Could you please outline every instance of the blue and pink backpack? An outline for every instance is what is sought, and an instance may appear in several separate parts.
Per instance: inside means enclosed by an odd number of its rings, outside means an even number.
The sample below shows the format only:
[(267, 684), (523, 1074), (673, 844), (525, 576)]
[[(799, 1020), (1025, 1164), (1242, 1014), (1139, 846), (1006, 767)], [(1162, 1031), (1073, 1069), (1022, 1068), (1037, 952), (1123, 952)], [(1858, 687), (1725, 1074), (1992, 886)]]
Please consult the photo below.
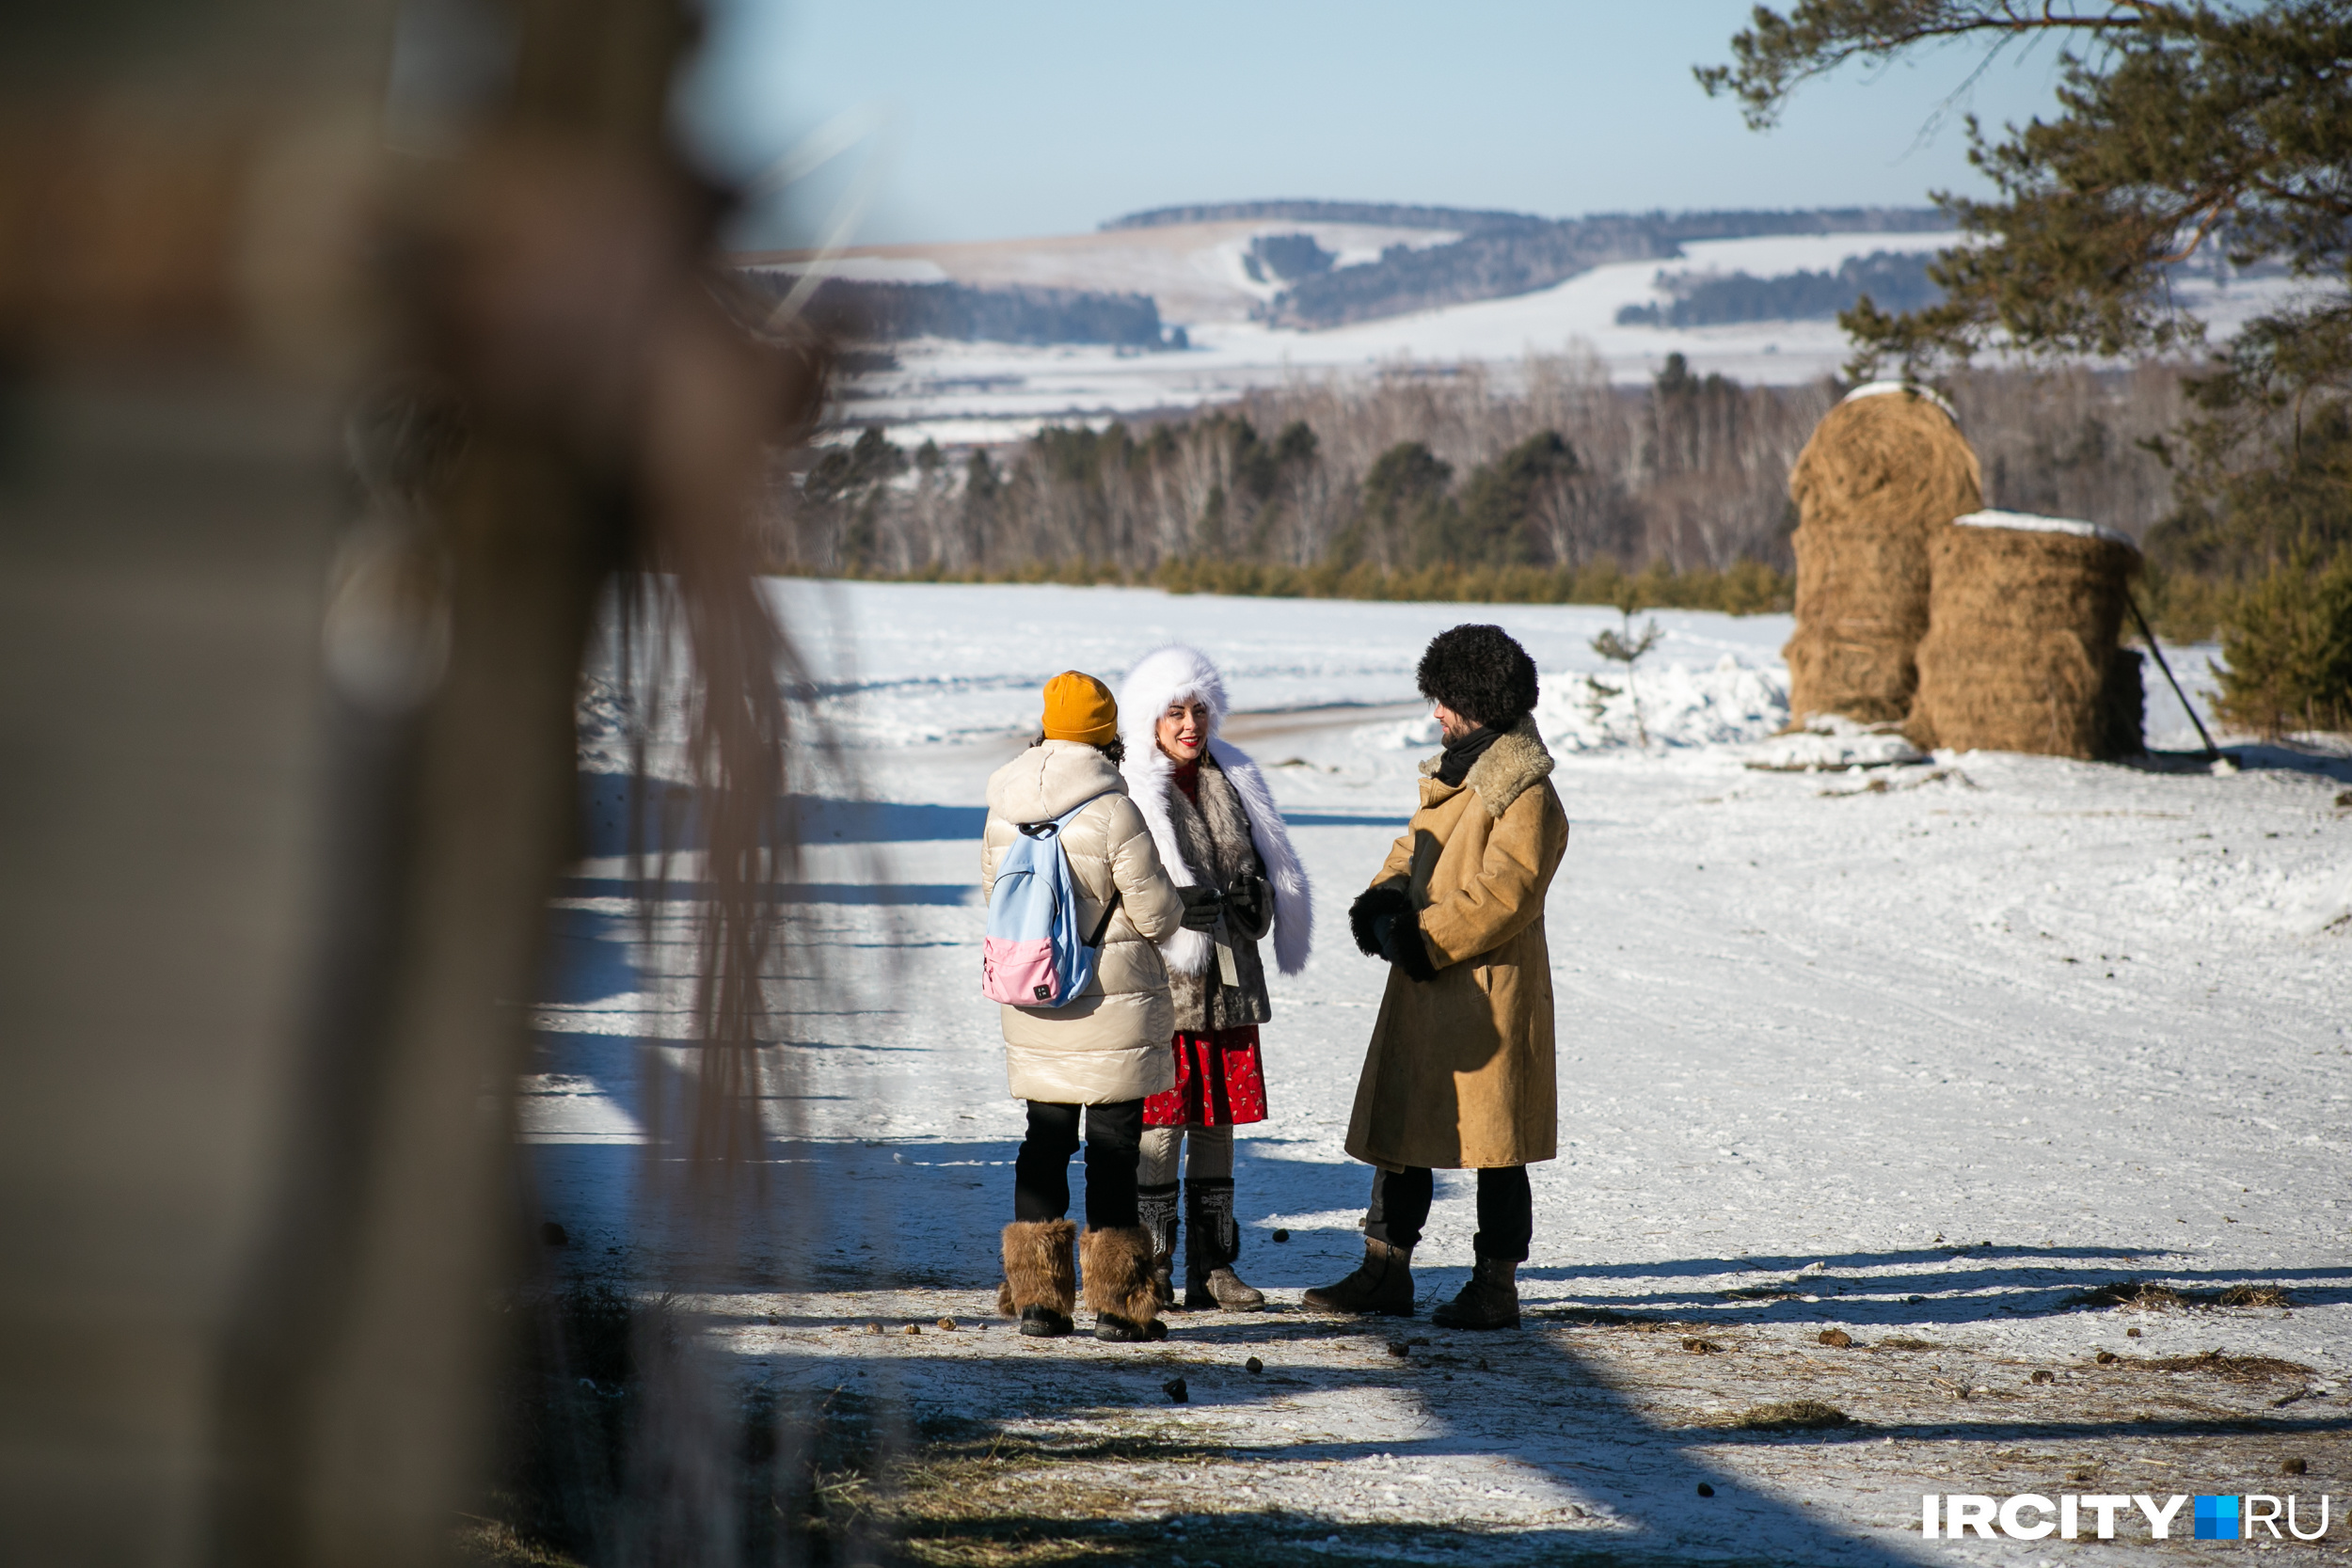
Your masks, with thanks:
[(1076, 895), (1060, 835), (1067, 824), (1098, 795), (1051, 821), (1018, 825), (1018, 837), (999, 863), (991, 895), (983, 947), (983, 995), (992, 1002), (1035, 1008), (1059, 1008), (1082, 994), (1092, 982), (1099, 948), (1120, 897), (1115, 889), (1091, 937), (1082, 938), (1077, 926)]

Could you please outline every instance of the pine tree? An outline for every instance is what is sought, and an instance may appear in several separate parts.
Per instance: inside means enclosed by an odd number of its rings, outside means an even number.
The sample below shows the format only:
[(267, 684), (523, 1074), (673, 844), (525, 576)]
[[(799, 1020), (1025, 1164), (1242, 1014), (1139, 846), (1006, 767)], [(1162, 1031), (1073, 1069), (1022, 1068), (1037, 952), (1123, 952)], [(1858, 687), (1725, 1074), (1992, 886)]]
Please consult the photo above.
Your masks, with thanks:
[(1499, 565), (1519, 564), (1536, 559), (1533, 516), (1546, 492), (1576, 475), (1580, 467), (1575, 452), (1557, 431), (1546, 430), (1510, 449), (1496, 460), (1474, 470), (1464, 485), (1454, 558), (1465, 563)]
[(1441, 558), (1454, 525), (1454, 510), (1448, 492), (1454, 469), (1422, 442), (1400, 442), (1382, 452), (1366, 473), (1361, 485), (1363, 514), (1371, 533), (1371, 552), (1383, 569), (1426, 564)]

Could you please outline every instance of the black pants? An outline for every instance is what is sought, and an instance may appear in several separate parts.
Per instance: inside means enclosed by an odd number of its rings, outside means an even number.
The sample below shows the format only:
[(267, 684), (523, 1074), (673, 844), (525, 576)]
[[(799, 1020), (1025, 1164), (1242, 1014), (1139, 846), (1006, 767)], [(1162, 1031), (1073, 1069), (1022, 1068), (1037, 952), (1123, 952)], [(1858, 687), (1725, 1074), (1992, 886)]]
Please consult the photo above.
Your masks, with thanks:
[(1068, 1162), (1080, 1147), (1080, 1113), (1085, 1117), (1086, 1216), (1089, 1229), (1137, 1226), (1137, 1167), (1142, 1130), (1141, 1099), (1086, 1106), (1027, 1101), (1028, 1130), (1015, 1161), (1015, 1218), (1025, 1223), (1063, 1218), (1070, 1207)]
[[(1472, 1242), (1477, 1256), (1516, 1262), (1527, 1259), (1533, 1231), (1532, 1191), (1525, 1166), (1482, 1168), (1478, 1171), (1477, 1210), (1479, 1228)], [(1364, 1228), (1367, 1235), (1401, 1248), (1410, 1248), (1420, 1241), (1433, 1203), (1434, 1177), (1428, 1168), (1409, 1167), (1392, 1174), (1375, 1167)]]

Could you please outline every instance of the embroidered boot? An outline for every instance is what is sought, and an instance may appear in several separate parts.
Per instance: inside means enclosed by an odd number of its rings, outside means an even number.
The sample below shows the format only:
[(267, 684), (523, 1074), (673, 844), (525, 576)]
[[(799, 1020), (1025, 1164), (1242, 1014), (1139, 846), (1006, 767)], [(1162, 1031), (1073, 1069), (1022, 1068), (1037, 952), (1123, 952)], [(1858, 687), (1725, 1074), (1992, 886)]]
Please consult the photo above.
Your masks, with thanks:
[(1088, 1305), (1096, 1316), (1095, 1337), (1105, 1341), (1129, 1342), (1165, 1338), (1168, 1331), (1158, 1318), (1158, 1304), (1151, 1275), (1152, 1246), (1142, 1227), (1089, 1228), (1084, 1233), (1082, 1276)]
[(1163, 1310), (1174, 1306), (1173, 1258), (1178, 1218), (1178, 1183), (1172, 1182), (1138, 1186), (1137, 1202), (1139, 1224), (1150, 1239), (1152, 1253), (1151, 1273), (1156, 1299)]
[(1433, 1309), (1432, 1322), (1442, 1328), (1483, 1330), (1519, 1326), (1520, 1315), (1515, 1278), (1517, 1261), (1479, 1256), (1475, 1260), (1472, 1276), (1454, 1299)]
[(1414, 1311), (1413, 1285), (1409, 1270), (1411, 1248), (1397, 1248), (1385, 1241), (1366, 1237), (1364, 1259), (1356, 1271), (1334, 1285), (1308, 1290), (1301, 1300), (1308, 1309), (1342, 1313), (1412, 1316)]
[(1023, 1336), (1057, 1337), (1072, 1333), (1075, 1289), (1073, 1248), (1076, 1227), (1067, 1218), (1042, 1222), (1014, 1222), (1004, 1228), (1001, 1243), (1005, 1276), (998, 1292), (998, 1311), (1019, 1320)]
[(1241, 1279), (1232, 1267), (1239, 1251), (1238, 1228), (1234, 1214), (1234, 1184), (1231, 1178), (1191, 1180), (1185, 1187), (1187, 1274), (1184, 1306), (1190, 1309), (1259, 1310), (1266, 1304), (1264, 1296)]

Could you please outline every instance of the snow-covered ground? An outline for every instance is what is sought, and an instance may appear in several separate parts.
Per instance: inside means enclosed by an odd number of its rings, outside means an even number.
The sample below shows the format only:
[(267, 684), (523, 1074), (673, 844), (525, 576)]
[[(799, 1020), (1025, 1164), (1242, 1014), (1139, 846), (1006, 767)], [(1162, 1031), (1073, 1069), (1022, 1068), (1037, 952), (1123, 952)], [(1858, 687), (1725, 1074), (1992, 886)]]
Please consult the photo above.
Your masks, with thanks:
[[(547, 1212), (653, 1279), (700, 1286), (747, 1378), (796, 1388), (850, 1387), (1045, 1440), (1103, 1433), (1195, 1457), (1104, 1471), (1136, 1516), (1211, 1544), (1244, 1526), (1344, 1560), (1419, 1553), (1400, 1529), (1445, 1527), (1495, 1560), (1563, 1561), (1581, 1551), (1797, 1562), (2033, 1561), (2167, 1554), (2132, 1525), (2116, 1544), (1921, 1542), (1920, 1493), (2333, 1493), (2339, 1505), (2352, 1489), (2346, 1107), (2352, 1107), (2352, 760), (2250, 745), (2236, 768), (2104, 766), (1977, 752), (1830, 774), (1750, 768), (1787, 757), (1783, 618), (1660, 612), (1666, 636), (1628, 682), (1588, 647), (1610, 610), (1186, 598), (1134, 590), (778, 583), (854, 783), (812, 808), (782, 967), (811, 981), (781, 990), (767, 1094), (772, 1182), (722, 1258), (651, 1219), (637, 1188), (654, 1062), (685, 1062), (684, 903), (640, 926), (595, 858), (557, 913), (560, 946), (522, 1122)], [(1163, 1347), (1023, 1341), (988, 1319), (1022, 1111), (1006, 1096), (994, 1013), (977, 998), (977, 844), (982, 781), (1024, 742), (1042, 678), (1071, 666), (1114, 680), (1139, 654), (1181, 635), (1222, 661), (1237, 712), (1228, 735), (1264, 762), (1315, 884), (1320, 946), (1264, 1029), (1273, 1117), (1242, 1131), (1243, 1273), (1276, 1300), (1264, 1316), (1184, 1315)], [(1559, 1006), (1561, 1158), (1533, 1169), (1538, 1213), (1523, 1333), (1483, 1337), (1304, 1316), (1296, 1293), (1350, 1267), (1367, 1176), (1340, 1148), (1383, 972), (1346, 941), (1344, 911), (1403, 823), (1431, 736), (1410, 673), (1428, 635), (1461, 619), (1498, 619), (1535, 654), (1572, 838), (1547, 911)], [(2071, 1292), (2137, 1279), (2199, 1291), (2279, 1285), (2289, 1307), (2069, 1310)], [(1457, 1289), (1470, 1262), (1470, 1184), (1445, 1174), (1416, 1272), (1424, 1303)], [(1723, 1421), (1763, 1399), (1825, 1399), (1860, 1424), (1822, 1433), (1734, 1433)], [(2295, 1363), (2238, 1380), (2144, 1364), (2215, 1350)], [(2196, 744), (2170, 695), (2150, 704), (2153, 745)], [(2170, 649), (2176, 672), (2202, 672), (2205, 650)]]

